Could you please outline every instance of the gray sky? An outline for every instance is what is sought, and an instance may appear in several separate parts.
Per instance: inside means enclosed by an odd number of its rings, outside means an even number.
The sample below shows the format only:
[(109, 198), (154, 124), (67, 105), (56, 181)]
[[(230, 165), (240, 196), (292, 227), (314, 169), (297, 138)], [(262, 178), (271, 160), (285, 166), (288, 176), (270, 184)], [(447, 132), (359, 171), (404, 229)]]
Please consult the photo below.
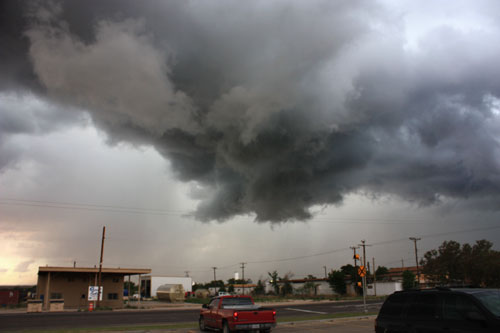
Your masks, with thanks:
[(105, 266), (153, 268), (153, 274), (183, 275), (186, 270), (198, 281), (209, 281), (216, 265), (218, 278), (230, 279), (242, 261), (248, 263), (245, 275), (255, 280), (273, 270), (302, 277), (310, 273), (319, 276), (352, 261), (349, 247), (365, 239), (372, 245), (367, 256), (388, 267), (415, 263), (410, 236), (422, 236), (421, 252), (437, 247), (446, 238), (468, 243), (485, 238), (498, 243), (500, 196), (500, 30), (497, 1), (390, 1), (257, 1), (245, 3), (230, 1), (149, 1), (111, 1), (59, 2), (3, 1), (0, 8), (0, 158), (0, 243), (4, 254), (0, 260), (0, 284), (34, 283), (38, 265), (97, 265), (102, 227), (107, 226)]

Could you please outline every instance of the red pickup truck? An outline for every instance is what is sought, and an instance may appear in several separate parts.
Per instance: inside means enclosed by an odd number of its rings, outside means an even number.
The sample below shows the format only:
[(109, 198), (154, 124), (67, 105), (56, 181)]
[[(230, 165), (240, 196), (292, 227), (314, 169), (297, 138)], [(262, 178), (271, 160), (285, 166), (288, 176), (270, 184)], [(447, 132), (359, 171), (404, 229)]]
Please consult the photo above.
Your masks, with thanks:
[(200, 331), (204, 332), (208, 329), (220, 329), (225, 333), (236, 331), (252, 331), (264, 333), (270, 332), (276, 325), (276, 312), (274, 309), (264, 308), (254, 304), (253, 299), (249, 296), (220, 296), (212, 299), (209, 304), (204, 304), (201, 310), (199, 320), (199, 325)]

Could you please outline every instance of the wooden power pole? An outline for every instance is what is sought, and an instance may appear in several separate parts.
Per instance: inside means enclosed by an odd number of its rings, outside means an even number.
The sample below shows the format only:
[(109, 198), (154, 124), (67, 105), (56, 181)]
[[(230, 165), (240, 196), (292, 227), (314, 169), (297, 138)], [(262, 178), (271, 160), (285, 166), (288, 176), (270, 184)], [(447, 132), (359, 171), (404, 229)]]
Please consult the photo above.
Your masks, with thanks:
[(421, 284), (420, 283), (420, 276), (418, 260), (417, 242), (419, 240), (421, 240), (421, 238), (412, 237), (408, 238), (414, 242), (415, 258), (416, 262), (417, 276), (417, 285)]
[(104, 248), (105, 234), (106, 227), (104, 225), (103, 227), (102, 240), (101, 247), (100, 260), (98, 276), (98, 288), (97, 307), (99, 307), (100, 306), (101, 290), (102, 273), (103, 255)]
[(212, 268), (214, 272), (214, 289), (217, 296), (217, 284), (216, 275), (216, 271), (217, 267), (212, 267)]

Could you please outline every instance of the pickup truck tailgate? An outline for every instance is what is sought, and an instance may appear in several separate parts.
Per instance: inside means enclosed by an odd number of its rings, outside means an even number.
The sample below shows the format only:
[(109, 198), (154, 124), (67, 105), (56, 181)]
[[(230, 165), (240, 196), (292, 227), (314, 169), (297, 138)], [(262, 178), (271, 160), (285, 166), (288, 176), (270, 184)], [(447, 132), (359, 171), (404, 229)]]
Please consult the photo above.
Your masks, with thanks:
[(235, 323), (242, 323), (240, 324), (249, 323), (265, 323), (274, 322), (275, 314), (273, 310), (269, 309), (261, 309), (257, 310), (239, 310), (241, 311), (236, 310), (234, 315)]

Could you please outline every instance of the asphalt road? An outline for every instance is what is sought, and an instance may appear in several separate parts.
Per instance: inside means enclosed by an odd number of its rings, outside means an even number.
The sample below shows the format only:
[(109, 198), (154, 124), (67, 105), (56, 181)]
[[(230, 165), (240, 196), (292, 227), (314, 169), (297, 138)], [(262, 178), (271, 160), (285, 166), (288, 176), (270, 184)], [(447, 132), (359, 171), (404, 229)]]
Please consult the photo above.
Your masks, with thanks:
[[(22, 330), (50, 329), (106, 327), (136, 325), (160, 324), (190, 322), (197, 321), (199, 309), (190, 309), (188, 310), (132, 310), (124, 311), (82, 312), (38, 313), (6, 313), (0, 314), (0, 332)], [(303, 304), (296, 304), (282, 305), (274, 307), (277, 311), (277, 318), (309, 316), (313, 315), (328, 314), (347, 312), (359, 312), (363, 311), (363, 304), (359, 301), (352, 301), (348, 302), (323, 302)], [(380, 308), (381, 302), (380, 300), (368, 301), (368, 308), (371, 312)]]

